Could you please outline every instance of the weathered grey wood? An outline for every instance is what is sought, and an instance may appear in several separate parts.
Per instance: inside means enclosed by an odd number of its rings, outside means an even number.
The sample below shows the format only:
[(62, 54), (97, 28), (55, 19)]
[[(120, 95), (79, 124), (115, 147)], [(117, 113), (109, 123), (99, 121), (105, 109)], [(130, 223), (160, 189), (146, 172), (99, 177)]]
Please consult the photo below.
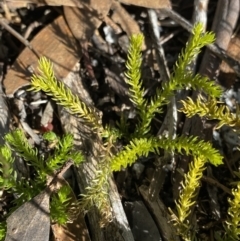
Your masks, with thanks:
[(4, 143), (4, 139), (3, 139), (6, 133), (7, 134), (9, 131), (10, 114), (9, 112), (5, 96), (5, 92), (4, 94), (2, 87), (2, 84), (0, 84), (0, 145), (3, 145)]
[[(211, 30), (215, 33), (216, 36), (215, 45), (219, 47), (222, 51), (226, 51), (230, 41), (239, 16), (239, 1), (231, 0), (219, 0), (215, 14), (214, 19)], [(219, 67), (222, 61), (219, 57), (217, 57), (208, 49), (206, 49), (202, 61), (200, 68), (200, 74), (207, 76), (211, 79), (215, 79), (218, 72)]]
[(170, 241), (168, 240), (176, 241), (180, 241), (180, 239), (176, 232), (175, 228), (171, 222), (172, 219), (167, 209), (161, 200), (158, 197), (155, 201), (151, 201), (149, 197), (148, 191), (148, 187), (144, 186), (140, 186), (139, 190), (146, 204), (151, 211), (153, 215), (160, 232), (162, 236), (164, 241)]
[(44, 191), (38, 195), (31, 200), (25, 203), (16, 210), (11, 215), (7, 220), (7, 232), (6, 236), (5, 241), (14, 241), (18, 240), (25, 241), (49, 241), (50, 226), (49, 205), (49, 195)]
[(10, 215), (7, 219), (7, 232), (6, 236), (5, 241), (15, 241), (19, 240), (24, 241), (48, 241), (50, 232), (50, 196), (52, 192), (61, 187), (65, 183), (62, 178), (62, 174), (73, 164), (72, 160), (66, 162), (59, 172), (54, 176), (49, 177), (46, 188), (40, 193), (36, 196), (22, 205)]
[[(95, 172), (97, 169), (97, 165), (103, 153), (101, 153), (102, 148), (100, 147), (101, 143), (97, 135), (92, 133), (91, 129), (82, 124), (80, 120), (61, 108), (60, 113), (62, 125), (65, 131), (74, 135), (75, 144), (75, 148), (81, 151), (85, 154), (85, 162), (79, 167), (75, 169), (80, 190), (84, 193), (86, 187), (89, 186), (90, 181), (95, 177)], [(98, 213), (98, 210), (93, 208), (88, 214), (87, 213), (90, 226), (90, 231), (93, 241), (134, 241), (125, 213), (122, 206), (116, 186), (112, 178), (109, 178), (109, 196), (111, 204), (110, 210), (112, 210), (113, 217), (113, 221), (103, 229), (99, 224), (101, 219)], [(62, 81), (67, 85), (84, 100), (90, 105), (93, 105), (90, 97), (79, 77), (78, 65), (76, 65), (73, 71)]]

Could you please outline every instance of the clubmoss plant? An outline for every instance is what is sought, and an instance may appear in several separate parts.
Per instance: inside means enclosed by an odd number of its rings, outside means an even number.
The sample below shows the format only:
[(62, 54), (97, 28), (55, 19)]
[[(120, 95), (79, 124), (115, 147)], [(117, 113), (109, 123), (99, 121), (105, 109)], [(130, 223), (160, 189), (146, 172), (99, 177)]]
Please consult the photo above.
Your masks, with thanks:
[(179, 110), (185, 113), (187, 117), (191, 118), (195, 115), (199, 115), (200, 117), (204, 117), (208, 119), (209, 120), (218, 120), (219, 122), (216, 126), (216, 128), (220, 128), (224, 125), (232, 126), (235, 130), (239, 130), (240, 126), (239, 110), (238, 109), (236, 114), (232, 113), (231, 112), (227, 106), (217, 100), (217, 99), (209, 97), (210, 98), (205, 98), (202, 96), (200, 94), (195, 102), (190, 98), (189, 97), (186, 101), (182, 101), (184, 107)]
[(239, 218), (240, 212), (240, 182), (239, 182), (236, 188), (236, 189), (232, 189), (233, 199), (229, 199), (229, 203), (230, 207), (229, 206), (228, 212), (229, 216), (227, 221), (226, 222), (225, 230), (226, 230), (225, 238), (222, 240), (230, 241), (239, 240), (240, 238), (240, 216)]
[[(94, 108), (88, 106), (68, 89), (64, 84), (57, 80), (54, 75), (51, 62), (44, 57), (39, 60), (39, 74), (35, 74), (32, 79), (32, 85), (31, 90), (36, 91), (43, 91), (50, 96), (60, 105), (66, 108), (69, 112), (78, 116), (84, 124), (90, 126), (94, 132), (98, 133), (101, 138), (105, 138), (102, 148), (104, 154), (99, 159), (99, 164), (96, 175), (82, 196), (79, 204), (84, 212), (95, 206), (103, 216), (102, 226), (106, 225), (111, 219), (111, 211), (108, 199), (108, 179), (114, 171), (118, 171), (131, 165), (138, 160), (139, 157), (146, 156), (151, 152), (161, 155), (163, 150), (173, 152), (182, 153), (193, 156), (194, 160), (189, 166), (189, 172), (185, 175), (185, 179), (182, 185), (183, 189), (176, 203), (176, 212), (173, 216), (176, 227), (180, 235), (186, 240), (190, 240), (194, 235), (191, 230), (191, 226), (187, 220), (196, 195), (196, 189), (199, 185), (206, 163), (212, 164), (216, 166), (222, 164), (222, 156), (209, 143), (192, 136), (180, 136), (173, 139), (165, 137), (158, 138), (152, 133), (151, 124), (155, 114), (162, 111), (162, 107), (168, 104), (170, 97), (174, 95), (176, 90), (190, 88), (204, 92), (206, 96), (211, 96), (210, 105), (207, 99), (201, 104), (199, 100), (195, 102), (191, 99), (184, 101), (182, 110), (188, 117), (196, 114), (220, 120), (219, 127), (223, 125), (238, 125), (238, 120), (236, 116), (232, 116), (225, 107), (222, 109), (216, 109), (217, 98), (221, 96), (222, 92), (221, 88), (207, 78), (199, 75), (194, 75), (188, 67), (192, 62), (200, 51), (202, 47), (215, 41), (213, 33), (204, 33), (201, 24), (197, 24), (193, 30), (191, 39), (187, 44), (185, 49), (179, 56), (179, 57), (169, 81), (164, 83), (156, 91), (155, 95), (148, 100), (144, 96), (145, 90), (142, 83), (141, 76), (141, 48), (143, 41), (143, 35), (135, 35), (131, 37), (129, 50), (126, 65), (127, 69), (126, 74), (126, 82), (128, 83), (130, 91), (130, 99), (136, 107), (137, 113), (137, 123), (134, 132), (129, 135), (128, 124), (128, 120), (122, 118), (120, 123), (121, 129), (117, 130), (109, 126), (104, 127), (99, 116)], [(125, 139), (126, 145), (117, 153), (112, 153), (111, 148), (120, 136)]]
[(157, 88), (155, 95), (148, 101), (143, 97), (145, 91), (142, 85), (140, 68), (141, 64), (141, 49), (143, 38), (141, 35), (133, 36), (130, 40), (129, 52), (126, 65), (127, 69), (126, 75), (127, 79), (126, 81), (129, 85), (131, 97), (130, 98), (135, 105), (139, 115), (140, 120), (138, 125), (136, 126), (135, 135), (141, 137), (150, 131), (150, 124), (155, 114), (161, 112), (163, 106), (169, 103), (170, 97), (174, 95), (176, 90), (180, 90), (186, 88), (191, 88), (196, 90), (200, 90), (211, 96), (216, 98), (220, 96), (222, 92), (221, 88), (205, 77), (198, 75), (194, 75), (188, 67), (199, 53), (202, 47), (213, 42), (215, 36), (211, 33), (203, 33), (203, 29), (201, 24), (197, 24), (193, 30), (193, 38), (187, 43), (186, 47), (179, 56), (172, 75), (171, 76), (169, 82), (165, 82), (161, 87)]
[(72, 94), (70, 89), (66, 88), (63, 83), (57, 80), (54, 74), (52, 66), (45, 58), (41, 58), (39, 62), (40, 68), (40, 75), (34, 75), (32, 78), (32, 85), (35, 91), (43, 90), (45, 92), (55, 100), (59, 104), (63, 106), (69, 110), (72, 114), (76, 114), (80, 117), (84, 119), (84, 121), (91, 125), (94, 128), (98, 128), (101, 130), (102, 126), (101, 125), (101, 121), (95, 111), (91, 108), (90, 108), (76, 96)]
[(6, 228), (7, 230), (6, 223), (4, 222), (0, 222), (0, 240), (4, 240), (4, 239), (6, 235)]
[[(203, 116), (209, 120), (216, 120), (220, 121), (216, 124), (216, 128), (220, 128), (224, 125), (230, 126), (235, 130), (239, 132), (240, 122), (239, 115), (239, 111), (237, 108), (236, 114), (230, 112), (229, 108), (225, 105), (223, 103), (219, 102), (215, 99), (211, 98), (206, 99), (200, 95), (196, 101), (196, 102), (189, 98), (185, 101), (182, 101), (184, 107), (180, 110), (183, 112), (189, 117), (196, 115)], [(236, 188), (233, 188), (232, 191), (233, 198), (229, 198), (228, 218), (224, 225), (225, 233), (222, 238), (220, 236), (217, 240), (229, 241), (240, 240), (240, 219), (239, 215), (240, 211), (240, 180), (237, 184)], [(182, 228), (181, 233), (184, 233), (187, 237), (187, 230), (183, 231), (183, 225)], [(237, 172), (235, 172), (236, 176), (240, 179), (240, 174)]]
[(67, 223), (73, 221), (71, 220), (77, 217), (72, 217), (69, 208), (72, 204), (70, 203), (71, 197), (71, 193), (72, 191), (70, 186), (68, 185), (63, 185), (58, 191), (58, 192), (53, 195), (52, 194), (50, 210), (51, 220), (58, 223), (58, 224), (63, 225)]
[(191, 229), (193, 225), (190, 225), (188, 218), (191, 212), (191, 207), (194, 205), (195, 201), (193, 200), (196, 195), (196, 191), (198, 188), (204, 171), (206, 167), (206, 160), (204, 156), (197, 156), (199, 157), (195, 157), (193, 161), (189, 164), (189, 169), (188, 173), (184, 175), (184, 181), (182, 184), (182, 190), (180, 194), (179, 198), (176, 203), (177, 215), (175, 215), (170, 209), (170, 213), (171, 211), (174, 222), (174, 223), (177, 227), (177, 230), (184, 240), (193, 240), (193, 235), (194, 237), (195, 233), (191, 231)]
[[(18, 198), (14, 200), (14, 204), (9, 214), (10, 214), (21, 205), (25, 202), (31, 199), (42, 191), (46, 186), (48, 176), (54, 175), (55, 171), (61, 167), (67, 160), (72, 159), (75, 164), (79, 164), (83, 161), (83, 157), (80, 152), (73, 151), (73, 137), (69, 134), (65, 135), (62, 139), (56, 137), (58, 140), (55, 146), (55, 150), (50, 154), (44, 156), (40, 154), (38, 150), (30, 145), (22, 130), (18, 129), (8, 133), (5, 137), (6, 144), (0, 147), (1, 162), (0, 175), (0, 188), (10, 193), (14, 193)], [(53, 200), (50, 204), (51, 216), (53, 220), (61, 224), (65, 224), (70, 218), (68, 213), (69, 201), (69, 186), (65, 187), (63, 186), (58, 193), (53, 195)], [(33, 174), (31, 177), (17, 175), (13, 168), (14, 160), (13, 153), (24, 160)], [(0, 237), (5, 237), (5, 226), (4, 222), (0, 224)], [(49, 140), (49, 136), (54, 136), (54, 133), (48, 133), (45, 138)]]

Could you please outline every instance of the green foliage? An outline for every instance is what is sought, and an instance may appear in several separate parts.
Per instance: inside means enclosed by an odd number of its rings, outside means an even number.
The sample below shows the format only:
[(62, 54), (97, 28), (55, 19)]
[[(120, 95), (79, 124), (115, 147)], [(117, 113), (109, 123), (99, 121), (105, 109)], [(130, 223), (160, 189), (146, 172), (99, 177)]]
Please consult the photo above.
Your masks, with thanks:
[(144, 98), (144, 90), (142, 89), (141, 76), (141, 68), (142, 60), (141, 49), (143, 42), (144, 38), (143, 35), (133, 35), (130, 39), (130, 45), (128, 51), (128, 55), (126, 65), (126, 67), (128, 70), (125, 74), (127, 78), (126, 82), (130, 85), (129, 90), (131, 95), (130, 100), (135, 104), (138, 111), (141, 112), (144, 105), (146, 101)]
[[(196, 114), (212, 119), (220, 119), (219, 128), (224, 124), (232, 126), (238, 126), (238, 121), (236, 117), (232, 115), (226, 107), (218, 107), (216, 98), (220, 97), (222, 91), (220, 87), (205, 77), (198, 75), (194, 75), (189, 67), (199, 53), (202, 47), (215, 41), (213, 33), (204, 33), (201, 24), (197, 24), (194, 28), (192, 37), (179, 57), (169, 81), (164, 83), (156, 91), (155, 95), (151, 97), (149, 101), (144, 97), (145, 90), (141, 78), (141, 48), (143, 41), (143, 35), (136, 35), (131, 37), (126, 66), (126, 82), (128, 83), (130, 91), (130, 100), (134, 103), (139, 118), (133, 134), (129, 135), (128, 124), (126, 119), (122, 117), (119, 124), (120, 130), (114, 129), (109, 126), (103, 127), (99, 116), (94, 108), (90, 108), (75, 95), (65, 86), (55, 78), (51, 63), (45, 58), (41, 58), (39, 62), (40, 75), (33, 75), (32, 82), (32, 90), (37, 91), (41, 90), (45, 92), (55, 100), (59, 104), (66, 108), (72, 113), (77, 115), (84, 120), (84, 124), (91, 126), (94, 131), (100, 133), (100, 136), (106, 138), (106, 142), (101, 146), (105, 156), (99, 157), (99, 165), (95, 177), (90, 183), (83, 194), (79, 203), (83, 212), (87, 211), (94, 205), (102, 215), (103, 219), (102, 226), (111, 219), (111, 211), (109, 207), (108, 192), (108, 179), (114, 171), (118, 171), (136, 162), (139, 157), (146, 156), (151, 152), (161, 155), (162, 150), (181, 154), (192, 155), (195, 160), (189, 164), (189, 172), (184, 175), (185, 180), (182, 184), (183, 188), (176, 203), (177, 215), (172, 213), (176, 224), (181, 236), (186, 240), (190, 240), (194, 235), (190, 230), (191, 226), (188, 221), (189, 214), (193, 204), (195, 203), (194, 198), (207, 161), (216, 166), (222, 164), (222, 156), (209, 143), (192, 136), (180, 136), (174, 139), (162, 137), (160, 139), (155, 137), (151, 133), (151, 123), (155, 114), (161, 112), (164, 105), (168, 104), (170, 98), (174, 95), (176, 90), (190, 88), (204, 92), (204, 93), (212, 98), (203, 102), (200, 98), (195, 102), (190, 99), (183, 101), (183, 107), (181, 110), (190, 117)], [(112, 148), (115, 145), (117, 138), (124, 136), (127, 142), (126, 146), (117, 153), (112, 153)], [(49, 170), (53, 170), (53, 167), (58, 163), (62, 164), (63, 158), (60, 153), (56, 151), (55, 156), (49, 157)], [(68, 153), (72, 144), (66, 139), (64, 145), (66, 149), (62, 148), (61, 141), (57, 140), (56, 149), (61, 151), (63, 156)], [(238, 234), (238, 232), (232, 223), (237, 220), (227, 222), (230, 231)], [(229, 209), (230, 216), (234, 216), (235, 209)], [(234, 208), (234, 202), (230, 202), (231, 207)], [(68, 218), (63, 216), (61, 220), (65, 220)], [(67, 202), (60, 205), (64, 206)]]
[(0, 179), (0, 186), (3, 186), (7, 190), (13, 187), (14, 183), (15, 183), (15, 179), (13, 171), (13, 164), (14, 160), (12, 157), (12, 153), (10, 148), (8, 147), (10, 146), (2, 146), (4, 147), (0, 147), (1, 164), (0, 171), (1, 174)]
[(36, 169), (42, 171), (44, 168), (44, 164), (42, 159), (38, 157), (38, 154), (36, 149), (32, 148), (32, 147), (29, 143), (23, 132), (19, 129), (7, 134), (6, 133), (5, 139), (8, 144), (15, 150), (17, 154), (23, 158), (28, 162), (33, 162), (36, 167)]
[(230, 206), (228, 210), (229, 217), (226, 223), (228, 225), (225, 227), (226, 231), (226, 235), (225, 240), (230, 241), (239, 240), (240, 238), (240, 183), (238, 183), (237, 188), (232, 190), (233, 197), (234, 197), (233, 199), (229, 199), (229, 202)]
[[(55, 137), (58, 141), (52, 154), (49, 154), (48, 158), (44, 160), (43, 156), (39, 156), (37, 149), (32, 147), (22, 131), (17, 129), (9, 133), (5, 136), (6, 144), (0, 147), (1, 163), (0, 174), (0, 188), (9, 192), (17, 194), (18, 198), (14, 200), (15, 206), (9, 214), (25, 202), (31, 199), (42, 191), (46, 186), (48, 176), (54, 175), (55, 171), (63, 165), (67, 160), (72, 159), (77, 164), (81, 163), (83, 159), (82, 155), (78, 152), (73, 151), (73, 137), (69, 134), (62, 137), (61, 139), (56, 137), (55, 134), (51, 133), (45, 135), (45, 139), (52, 140), (54, 139), (49, 137)], [(55, 221), (59, 221), (60, 224), (66, 223), (70, 219), (66, 208), (68, 204), (69, 197), (68, 196), (69, 192), (69, 187), (65, 187), (63, 186), (58, 194), (55, 194), (52, 200), (51, 207), (52, 212), (51, 214)], [(23, 158), (31, 169), (33, 168), (36, 174), (35, 178), (19, 177), (13, 170), (14, 157), (13, 159), (13, 153)], [(5, 230), (4, 223), (0, 223), (0, 237), (2, 231)]]
[(209, 162), (216, 166), (222, 164), (222, 156), (218, 152), (218, 151), (211, 147), (210, 143), (202, 141), (195, 137), (187, 137), (181, 136), (174, 139), (166, 138), (160, 138), (162, 139), (154, 138), (147, 138), (135, 139), (131, 141), (129, 145), (128, 145), (111, 160), (111, 169), (114, 171), (120, 171), (122, 167), (126, 167), (132, 164), (136, 161), (138, 157), (143, 156), (148, 156), (149, 152), (155, 152), (160, 155), (160, 149), (164, 149), (166, 151), (176, 151), (181, 154), (183, 150), (188, 156), (190, 154), (196, 157), (202, 156), (209, 160)]
[(98, 170), (97, 170), (95, 178), (91, 181), (90, 185), (86, 189), (86, 193), (81, 194), (82, 199), (78, 202), (83, 212), (85, 212), (89, 211), (92, 207), (96, 207), (100, 212), (102, 219), (101, 217), (100, 226), (102, 227), (106, 226), (112, 219), (112, 214), (109, 207), (110, 203), (109, 204), (108, 191), (108, 179), (111, 174), (111, 170), (109, 166), (109, 162), (105, 159), (105, 165), (102, 160), (99, 166)]
[(50, 206), (50, 211), (51, 219), (61, 225), (63, 225), (67, 223), (69, 221), (71, 221), (70, 212), (68, 212), (68, 209), (70, 205), (71, 196), (70, 198), (71, 190), (70, 186), (66, 185), (64, 185), (59, 189), (57, 193), (52, 196)]
[(200, 52), (203, 47), (209, 44), (213, 43), (215, 37), (213, 33), (205, 32), (205, 34), (203, 30), (203, 26), (199, 23), (194, 26), (192, 33), (192, 37), (188, 43), (187, 43), (186, 47), (179, 56), (178, 60), (174, 69), (170, 82), (171, 89), (182, 89), (185, 87), (189, 86), (195, 89), (204, 91), (207, 94), (211, 96), (218, 97), (220, 96), (222, 92), (219, 86), (215, 85), (214, 82), (209, 81), (206, 77), (203, 77), (199, 75), (194, 75), (189, 67), (192, 62)]
[(56, 143), (55, 150), (54, 154), (49, 156), (47, 159), (47, 166), (50, 171), (54, 171), (56, 169), (60, 167), (66, 162), (66, 156), (67, 158), (67, 159), (71, 159), (75, 161), (75, 164), (79, 164), (82, 162), (83, 158), (83, 157), (80, 152), (76, 151), (73, 151), (73, 139), (72, 135), (68, 134), (66, 134), (63, 138)]
[[(155, 138), (141, 138), (150, 131), (150, 124), (156, 112), (160, 112), (162, 106), (168, 103), (169, 98), (173, 95), (175, 90), (182, 89), (188, 86), (197, 89), (201, 89), (212, 96), (219, 97), (222, 92), (220, 88), (206, 78), (199, 75), (193, 76), (192, 72), (187, 70), (187, 68), (195, 58), (203, 46), (212, 42), (214, 38), (212, 34), (207, 33), (203, 34), (201, 26), (197, 25), (194, 30), (192, 40), (188, 43), (185, 51), (180, 55), (173, 74), (169, 82), (163, 84), (162, 89), (158, 89), (155, 96), (148, 102), (144, 97), (144, 89), (141, 80), (141, 48), (143, 40), (142, 35), (133, 36), (130, 40), (127, 63), (126, 81), (129, 85), (131, 97), (130, 98), (135, 105), (141, 122), (137, 125), (134, 135), (139, 138), (133, 140), (110, 161), (110, 167), (112, 171), (119, 171), (123, 168), (134, 163), (140, 156), (147, 156), (151, 152), (159, 153), (160, 149), (161, 148), (168, 151), (177, 151), (181, 153), (184, 150), (187, 154), (191, 154), (195, 156), (197, 160), (208, 159), (212, 164), (217, 165), (222, 164), (222, 158), (216, 150), (212, 149), (210, 143), (206, 143), (193, 137), (180, 137), (173, 140), (163, 138), (159, 140)], [(90, 200), (94, 196), (95, 203), (97, 198), (96, 190), (99, 188), (97, 184), (101, 183), (102, 172), (95, 179), (96, 183), (92, 187), (88, 197)], [(181, 201), (185, 202), (184, 195), (180, 201), (181, 207), (185, 207), (181, 203)], [(192, 169), (193, 174), (199, 173), (196, 169)], [(185, 183), (190, 184), (195, 180), (190, 180)], [(186, 194), (187, 195), (190, 193), (188, 188)], [(190, 201), (194, 196), (189, 196)], [(187, 212), (183, 208), (182, 213)], [(189, 177), (195, 177), (194, 174)], [(201, 172), (203, 169), (199, 168)]]
[(43, 139), (48, 141), (51, 142), (58, 142), (59, 140), (58, 136), (53, 132), (49, 131), (50, 132), (45, 132), (43, 135)]
[(126, 65), (127, 70), (125, 74), (127, 78), (126, 81), (129, 86), (130, 96), (130, 100), (133, 102), (140, 117), (142, 124), (145, 128), (143, 129), (142, 130), (140, 126), (137, 127), (136, 133), (140, 135), (143, 134), (147, 133), (150, 129), (149, 125), (151, 120), (151, 116), (149, 116), (145, 113), (146, 111), (147, 102), (145, 98), (144, 97), (144, 93), (145, 91), (142, 85), (141, 78), (141, 67), (142, 61), (141, 48), (143, 44), (143, 39), (144, 41), (143, 35), (133, 35), (130, 39), (130, 45), (128, 51), (128, 55)]
[(0, 222), (0, 240), (4, 240), (6, 233), (7, 227), (6, 222)]
[(0, 184), (0, 188), (4, 190), (8, 190), (8, 192), (14, 192), (19, 195), (19, 198), (13, 202), (18, 205), (12, 210), (14, 210), (20, 205), (27, 201), (39, 190), (39, 186), (35, 185), (32, 188), (28, 180), (24, 179), (18, 181), (17, 173), (13, 171), (14, 158), (13, 157), (11, 147), (15, 153), (22, 157), (27, 161), (32, 161), (36, 166), (36, 168), (41, 168), (37, 161), (37, 156), (34, 156), (35, 150), (31, 148), (26, 139), (22, 131), (21, 130), (17, 130), (9, 133), (5, 136), (6, 145), (0, 147), (1, 157), (1, 169)]
[(189, 166), (189, 170), (187, 174), (184, 175), (185, 178), (181, 188), (183, 188), (181, 192), (178, 200), (176, 203), (177, 213), (177, 217), (175, 221), (177, 225), (178, 233), (186, 240), (191, 240), (191, 235), (192, 235), (189, 229), (190, 229), (191, 225), (189, 223), (188, 219), (187, 219), (191, 212), (191, 208), (195, 202), (193, 200), (196, 195), (196, 191), (200, 185), (200, 181), (203, 175), (203, 171), (204, 171), (206, 167), (205, 165), (206, 161), (204, 160), (204, 156), (198, 156), (200, 157), (195, 157), (194, 161), (191, 162)]
[(60, 105), (64, 107), (73, 114), (75, 114), (84, 119), (86, 123), (90, 125), (93, 129), (102, 128), (101, 121), (99, 117), (93, 109), (87, 106), (84, 102), (80, 100), (78, 96), (72, 94), (71, 90), (65, 86), (62, 82), (58, 81), (54, 75), (54, 74), (51, 62), (44, 57), (39, 60), (39, 69), (40, 75), (33, 75), (31, 85), (32, 83), (32, 88), (29, 90), (35, 91), (39, 91), (41, 90), (45, 92), (50, 96)]
[(235, 114), (230, 112), (229, 108), (225, 105), (219, 105), (220, 103), (215, 99), (211, 98), (205, 99), (201, 96), (199, 96), (197, 100), (195, 102), (190, 98), (189, 97), (186, 101), (182, 101), (184, 107), (179, 110), (183, 112), (189, 117), (189, 118), (197, 114), (202, 117), (204, 116), (205, 117), (210, 120), (219, 120), (219, 122), (215, 128), (219, 128), (223, 126), (223, 125), (227, 125), (236, 128), (234, 129), (239, 129), (240, 125), (240, 121), (238, 112)]
[(221, 88), (212, 81), (209, 81), (207, 77), (203, 77), (198, 74), (194, 75), (189, 67), (190, 64), (194, 61), (196, 57), (204, 46), (213, 42), (214, 40), (214, 33), (203, 33), (202, 24), (197, 24), (193, 29), (193, 33), (192, 37), (186, 46), (185, 50), (180, 54), (172, 75), (169, 82), (165, 82), (162, 87), (163, 91), (159, 88), (155, 97), (153, 97), (153, 102), (156, 102), (155, 106), (161, 106), (162, 104), (166, 104), (171, 96), (174, 95), (174, 91), (183, 89), (187, 87), (196, 90), (200, 90), (213, 97), (220, 97), (222, 92)]
[(141, 48), (143, 41), (143, 35), (133, 35), (130, 40), (130, 46), (128, 52), (126, 67), (128, 69), (126, 73), (127, 80), (125, 81), (129, 84), (130, 94), (130, 99), (136, 106), (140, 119), (140, 123), (136, 126), (135, 136), (140, 137), (150, 132), (150, 124), (156, 113), (161, 112), (162, 106), (167, 104), (170, 98), (174, 95), (176, 90), (180, 90), (187, 87), (203, 91), (207, 94), (213, 97), (219, 97), (222, 92), (221, 88), (205, 77), (198, 75), (194, 76), (192, 72), (188, 67), (194, 60), (199, 53), (202, 47), (213, 42), (214, 40), (214, 33), (203, 33), (203, 29), (201, 24), (197, 24), (193, 30), (193, 36), (187, 45), (184, 51), (180, 54), (172, 75), (171, 76), (169, 81), (164, 83), (161, 87), (156, 90), (156, 94), (148, 102), (144, 97), (145, 90), (142, 85), (141, 76)]
[[(215, 239), (218, 241), (232, 241), (239, 240), (240, 238), (240, 184), (239, 180), (237, 183), (233, 183), (237, 185), (232, 189), (232, 197), (228, 198), (229, 206), (227, 211), (228, 215), (227, 219), (224, 223), (223, 225), (225, 230), (224, 234), (216, 232), (215, 235)], [(234, 172), (237, 178), (240, 178), (240, 172)]]

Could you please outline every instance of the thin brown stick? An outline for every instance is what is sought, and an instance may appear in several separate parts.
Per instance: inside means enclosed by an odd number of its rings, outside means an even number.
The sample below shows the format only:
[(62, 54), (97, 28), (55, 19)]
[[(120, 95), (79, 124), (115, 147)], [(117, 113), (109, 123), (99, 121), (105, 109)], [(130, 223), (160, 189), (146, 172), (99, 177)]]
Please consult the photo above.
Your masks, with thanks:
[(10, 33), (14, 36), (23, 44), (31, 50), (37, 57), (38, 58), (40, 58), (39, 54), (35, 51), (28, 40), (27, 40), (23, 37), (16, 31), (10, 26), (8, 24), (6, 21), (6, 20), (0, 18), (0, 23), (2, 26), (4, 28)]
[[(223, 60), (234, 70), (238, 77), (240, 77), (240, 63), (228, 55), (225, 50), (222, 49), (215, 44), (211, 44), (206, 47), (210, 50), (217, 56), (222, 60)], [(185, 29), (189, 32), (191, 33), (193, 28), (193, 25), (174, 11), (170, 9), (159, 9), (158, 12), (160, 14), (165, 14), (172, 19), (182, 26)]]
[(204, 176), (203, 175), (202, 180), (214, 186), (216, 186), (221, 189), (226, 193), (232, 195), (232, 193), (230, 189), (220, 183), (215, 179), (214, 179), (210, 177)]
[[(239, 13), (239, 1), (231, 0), (219, 0), (218, 3), (217, 8), (211, 30), (215, 33), (216, 40), (215, 41), (215, 46), (216, 46), (223, 51), (226, 51), (228, 47), (231, 38), (238, 18)], [(204, 55), (200, 68), (200, 73), (207, 76), (211, 79), (214, 79), (218, 74), (219, 67), (221, 63), (223, 58), (220, 58), (212, 53), (212, 49), (207, 49)], [(218, 50), (215, 47), (214, 50)]]

